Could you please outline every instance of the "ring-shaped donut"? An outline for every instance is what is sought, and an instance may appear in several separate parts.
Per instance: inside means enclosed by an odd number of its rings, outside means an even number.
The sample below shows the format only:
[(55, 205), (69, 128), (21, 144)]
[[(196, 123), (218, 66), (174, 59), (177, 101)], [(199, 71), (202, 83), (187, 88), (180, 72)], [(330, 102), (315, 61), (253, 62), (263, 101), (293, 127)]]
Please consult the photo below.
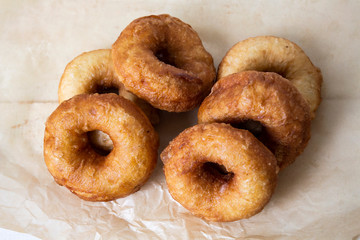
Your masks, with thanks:
[(58, 98), (60, 103), (76, 95), (83, 94), (104, 93), (113, 92), (133, 102), (139, 106), (149, 118), (152, 124), (157, 124), (159, 121), (159, 117), (156, 109), (155, 109), (145, 101), (139, 98), (130, 92), (126, 90), (119, 77), (115, 72), (111, 55), (111, 49), (100, 49), (87, 52), (81, 54), (68, 63), (62, 75), (58, 90)]
[(200, 124), (187, 129), (178, 135), (166, 148), (161, 154), (161, 158), (164, 163), (164, 170), (168, 189), (173, 198), (195, 215), (210, 221), (233, 221), (250, 217), (261, 211), (270, 199), (277, 183), (276, 164), (276, 159), (270, 151), (248, 131), (234, 128), (227, 124), (217, 123), (210, 124)]
[(234, 45), (226, 54), (219, 66), (217, 80), (233, 73), (250, 70), (269, 72), (276, 72), (292, 82), (300, 92), (309, 104), (313, 119), (315, 116), (315, 112), (321, 101), (321, 95), (322, 75), (320, 69), (313, 65), (310, 59), (300, 47), (294, 43), (286, 39), (273, 36), (259, 36), (257, 37), (249, 38)]
[(235, 126), (250, 120), (260, 123), (264, 130), (259, 134), (259, 139), (274, 153), (280, 168), (281, 169), (292, 163), (299, 154), (303, 152), (310, 138), (311, 119), (309, 106), (296, 88), (286, 79), (275, 73), (269, 72), (246, 71), (237, 73), (222, 78), (213, 86), (211, 94), (204, 100), (199, 109), (198, 114), (198, 119), (199, 123), (223, 122), (232, 124)]
[[(78, 95), (61, 103), (58, 107), (47, 119), (44, 140), (44, 158), (48, 169), (58, 184), (66, 186), (69, 190), (81, 198), (90, 201), (107, 201), (126, 196), (138, 190), (149, 177), (157, 162), (158, 136), (145, 114), (132, 102), (114, 94), (86, 94)], [(109, 135), (114, 145), (113, 150), (106, 156), (99, 155), (92, 147), (87, 136), (87, 131), (100, 130)]]
[(205, 50), (197, 33), (187, 24), (176, 18), (165, 14), (156, 16), (148, 16), (137, 19), (130, 23), (122, 32), (112, 47), (112, 55), (116, 71), (121, 77), (125, 87), (138, 96), (144, 99), (157, 108), (173, 112), (182, 112), (190, 110), (199, 105), (203, 99), (209, 92), (216, 76), (212, 56)]

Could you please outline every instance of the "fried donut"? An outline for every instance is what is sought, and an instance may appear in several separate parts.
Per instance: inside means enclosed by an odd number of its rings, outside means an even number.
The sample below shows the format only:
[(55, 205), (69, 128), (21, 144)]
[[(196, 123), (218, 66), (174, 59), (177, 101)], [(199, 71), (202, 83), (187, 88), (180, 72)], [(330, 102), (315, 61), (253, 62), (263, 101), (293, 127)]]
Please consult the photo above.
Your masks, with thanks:
[(267, 72), (276, 72), (292, 82), (309, 104), (311, 113), (313, 119), (315, 116), (315, 112), (321, 101), (321, 95), (322, 75), (320, 69), (314, 66), (312, 62), (300, 47), (294, 43), (286, 39), (272, 36), (261, 36), (247, 39), (236, 44), (230, 49), (220, 63), (218, 71), (218, 79), (234, 73), (249, 70), (253, 70)]
[[(107, 201), (126, 196), (138, 190), (148, 179), (156, 164), (159, 143), (157, 134), (145, 114), (132, 102), (111, 92), (110, 94), (85, 94), (77, 95), (72, 98), (61, 103), (58, 107), (47, 119), (44, 138), (44, 159), (49, 171), (57, 183), (65, 186), (72, 192), (83, 199), (91, 201)], [(87, 136), (87, 131), (100, 130), (109, 135), (114, 145), (112, 151), (106, 156), (98, 154), (92, 147)]]
[(204, 48), (200, 39), (196, 32), (187, 24), (176, 18), (165, 14), (156, 16), (148, 16), (137, 19), (130, 23), (122, 32), (112, 47), (112, 55), (117, 73), (122, 77), (122, 81), (127, 89), (147, 101), (156, 108), (173, 112), (181, 112), (190, 110), (199, 105), (205, 96), (209, 93), (216, 75), (212, 57)]
[(275, 73), (269, 72), (245, 71), (227, 76), (221, 79), (213, 86), (211, 94), (204, 100), (199, 109), (198, 114), (198, 119), (199, 123), (223, 122), (233, 124), (233, 127), (250, 120), (260, 123), (263, 129), (259, 135), (259, 139), (274, 153), (280, 168), (281, 169), (292, 163), (298, 155), (302, 153), (310, 138), (310, 131), (311, 119), (309, 106), (296, 88), (286, 79)]
[[(152, 124), (157, 124), (159, 121), (159, 117), (156, 109), (155, 109), (145, 101), (139, 98), (130, 92), (126, 90), (119, 77), (114, 70), (113, 62), (111, 56), (111, 49), (100, 49), (83, 53), (75, 58), (67, 65), (61, 78), (58, 90), (58, 98), (60, 103), (78, 94), (91, 93), (106, 93), (113, 92), (133, 102), (139, 106), (149, 118)], [(99, 138), (104, 136), (99, 135)]]
[(234, 128), (227, 124), (217, 123), (210, 124), (200, 124), (187, 129), (178, 135), (166, 148), (161, 154), (161, 158), (164, 163), (164, 170), (168, 189), (173, 198), (195, 215), (210, 221), (233, 221), (250, 217), (261, 211), (270, 199), (277, 183), (276, 164), (276, 159), (270, 151), (248, 131)]

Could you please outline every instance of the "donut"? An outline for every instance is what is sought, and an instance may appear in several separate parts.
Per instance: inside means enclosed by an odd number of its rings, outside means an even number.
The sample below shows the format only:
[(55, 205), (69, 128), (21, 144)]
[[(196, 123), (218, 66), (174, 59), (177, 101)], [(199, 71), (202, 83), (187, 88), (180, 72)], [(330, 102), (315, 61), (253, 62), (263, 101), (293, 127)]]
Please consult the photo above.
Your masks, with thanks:
[(275, 72), (281, 75), (285, 78), (291, 81), (304, 97), (310, 106), (312, 118), (315, 118), (315, 113), (321, 101), (321, 95), (322, 75), (320, 69), (313, 65), (310, 59), (298, 45), (286, 39), (273, 36), (261, 36), (257, 37), (251, 38), (242, 41), (234, 45), (226, 54), (219, 66), (217, 80), (233, 73), (249, 70), (253, 70), (267, 72)]
[[(60, 103), (76, 95), (87, 93), (89, 94), (94, 93), (108, 93), (113, 92), (137, 104), (149, 118), (153, 124), (157, 124), (159, 121), (159, 117), (156, 109), (155, 109), (145, 101), (139, 98), (130, 92), (126, 90), (119, 77), (114, 70), (113, 62), (111, 56), (111, 49), (100, 49), (87, 52), (85, 52), (75, 58), (69, 63), (67, 65), (61, 78), (58, 90), (58, 98)], [(99, 137), (104, 137), (100, 135)]]
[(212, 85), (216, 75), (212, 56), (205, 50), (197, 33), (193, 30), (191, 26), (174, 17), (165, 14), (156, 16), (154, 15), (139, 18), (130, 23), (122, 32), (112, 47), (112, 55), (116, 72), (121, 76), (122, 81), (126, 88), (155, 107), (164, 110), (172, 112), (182, 112), (190, 110), (199, 105), (205, 96), (209, 94)]
[(172, 197), (193, 214), (209, 221), (234, 221), (252, 216), (261, 211), (271, 198), (277, 182), (276, 165), (276, 160), (273, 154), (247, 130), (237, 129), (223, 123), (198, 124), (185, 130), (174, 139), (170, 143), (160, 155), (164, 165), (164, 171), (168, 188)]
[(296, 87), (287, 80), (276, 73), (269, 72), (245, 71), (229, 75), (221, 79), (213, 86), (211, 94), (205, 98), (198, 111), (198, 122), (203, 123), (222, 122), (231, 124), (236, 127), (248, 121), (259, 124), (262, 130), (257, 137), (275, 154), (279, 168), (282, 169), (292, 163), (298, 155), (302, 153), (310, 138), (311, 123), (310, 110), (309, 106)]
[[(65, 186), (73, 193), (84, 200), (93, 201), (107, 201), (126, 196), (138, 190), (147, 180), (155, 167), (157, 159), (157, 151), (159, 144), (158, 136), (150, 122), (143, 112), (132, 102), (111, 92), (110, 94), (81, 94), (61, 103), (49, 117), (46, 122), (44, 138), (44, 158), (48, 169), (58, 184)], [(100, 129), (111, 137), (114, 147), (111, 152), (106, 155), (99, 154), (91, 145), (86, 132)]]

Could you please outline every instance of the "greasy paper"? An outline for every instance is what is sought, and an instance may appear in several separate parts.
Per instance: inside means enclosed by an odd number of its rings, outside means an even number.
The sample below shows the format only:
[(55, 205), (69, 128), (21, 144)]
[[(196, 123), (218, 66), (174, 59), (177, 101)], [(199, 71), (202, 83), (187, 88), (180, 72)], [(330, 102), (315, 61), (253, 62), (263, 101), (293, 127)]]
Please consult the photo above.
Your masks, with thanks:
[[(360, 150), (359, 146), (360, 138), (360, 73), (358, 53), (360, 46), (360, 4), (356, 1), (257, 1), (114, 1), (31, 1), (23, 2), (6, 0), (1, 3), (0, 14), (0, 176), (0, 228), (24, 233), (44, 239), (221, 239), (357, 239), (360, 235)], [(138, 192), (116, 201), (95, 203), (81, 200), (65, 188), (56, 184), (47, 169), (43, 159), (43, 135), (45, 120), (57, 106), (57, 89), (61, 75), (67, 63), (82, 52), (110, 47), (127, 24), (138, 17), (161, 13), (168, 13), (190, 24), (198, 33), (208, 51), (212, 54), (216, 68), (229, 48), (238, 41), (258, 35), (273, 35), (287, 38), (299, 45), (322, 71), (324, 80), (322, 91), (323, 100), (312, 123), (312, 137), (305, 151), (295, 163), (280, 173), (276, 190), (271, 200), (262, 212), (248, 219), (227, 223), (208, 222), (194, 216), (171, 197), (167, 189), (160, 159), (154, 172), (148, 182)], [(159, 132), (161, 144), (159, 154), (180, 131), (197, 123), (197, 110), (186, 113), (161, 113), (161, 123), (155, 128)]]

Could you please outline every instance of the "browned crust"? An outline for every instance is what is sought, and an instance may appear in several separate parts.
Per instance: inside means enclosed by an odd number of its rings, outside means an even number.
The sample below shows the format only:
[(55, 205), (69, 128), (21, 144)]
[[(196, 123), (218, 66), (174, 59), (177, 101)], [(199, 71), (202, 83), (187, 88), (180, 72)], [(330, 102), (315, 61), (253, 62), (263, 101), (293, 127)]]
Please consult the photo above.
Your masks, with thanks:
[[(138, 190), (148, 179), (156, 164), (157, 156), (157, 150), (159, 145), (158, 136), (151, 124), (145, 115), (136, 105), (122, 97), (115, 94), (83, 94), (74, 97), (61, 103), (57, 109), (50, 115), (46, 123), (44, 139), (44, 159), (49, 171), (57, 183), (65, 186), (81, 198), (90, 201), (109, 201), (120, 197), (124, 197)], [(109, 135), (114, 145), (114, 148), (108, 156), (99, 156), (91, 147), (85, 132), (100, 130)]]
[[(277, 179), (276, 168), (276, 160), (273, 154), (249, 132), (245, 130), (236, 129), (227, 124), (217, 123), (210, 124), (200, 124), (185, 130), (174, 139), (161, 154), (161, 158), (164, 163), (164, 171), (168, 188), (173, 198), (198, 217), (211, 221), (234, 221), (252, 216), (261, 211), (270, 199), (275, 188)], [(222, 179), (208, 174), (200, 167), (207, 162), (212, 162), (224, 166), (226, 170), (234, 174), (230, 180)]]
[(250, 70), (272, 72), (276, 72), (292, 82), (303, 96), (310, 106), (312, 118), (315, 118), (315, 113), (321, 101), (321, 88), (323, 79), (320, 69), (316, 67), (302, 49), (296, 44), (287, 39), (273, 36), (258, 36), (243, 40), (234, 45), (226, 54), (219, 65), (217, 79), (220, 79), (233, 73)]
[(230, 75), (221, 79), (213, 86), (211, 94), (204, 100), (199, 109), (198, 116), (199, 123), (223, 122), (230, 123), (238, 123), (247, 120), (259, 121), (265, 128), (266, 137), (264, 143), (275, 155), (277, 159), (279, 167), (283, 168), (292, 163), (298, 155), (302, 153), (310, 138), (310, 132), (311, 120), (309, 107), (305, 100), (295, 87), (286, 79), (275, 73), (268, 73), (252, 71), (244, 71), (246, 72), (237, 73)]
[[(164, 14), (157, 16), (153, 15), (140, 18), (133, 21), (124, 29), (112, 47), (112, 55), (117, 73), (121, 76), (123, 82), (126, 87), (137, 95), (144, 99), (157, 108), (168, 111), (181, 112), (191, 110), (200, 104), (203, 99), (209, 92), (215, 78), (215, 70), (212, 57), (204, 48), (200, 39), (196, 32), (187, 24), (177, 18)], [(165, 49), (168, 53), (169, 57), (176, 67), (165, 63), (161, 61), (155, 56), (157, 52)]]

